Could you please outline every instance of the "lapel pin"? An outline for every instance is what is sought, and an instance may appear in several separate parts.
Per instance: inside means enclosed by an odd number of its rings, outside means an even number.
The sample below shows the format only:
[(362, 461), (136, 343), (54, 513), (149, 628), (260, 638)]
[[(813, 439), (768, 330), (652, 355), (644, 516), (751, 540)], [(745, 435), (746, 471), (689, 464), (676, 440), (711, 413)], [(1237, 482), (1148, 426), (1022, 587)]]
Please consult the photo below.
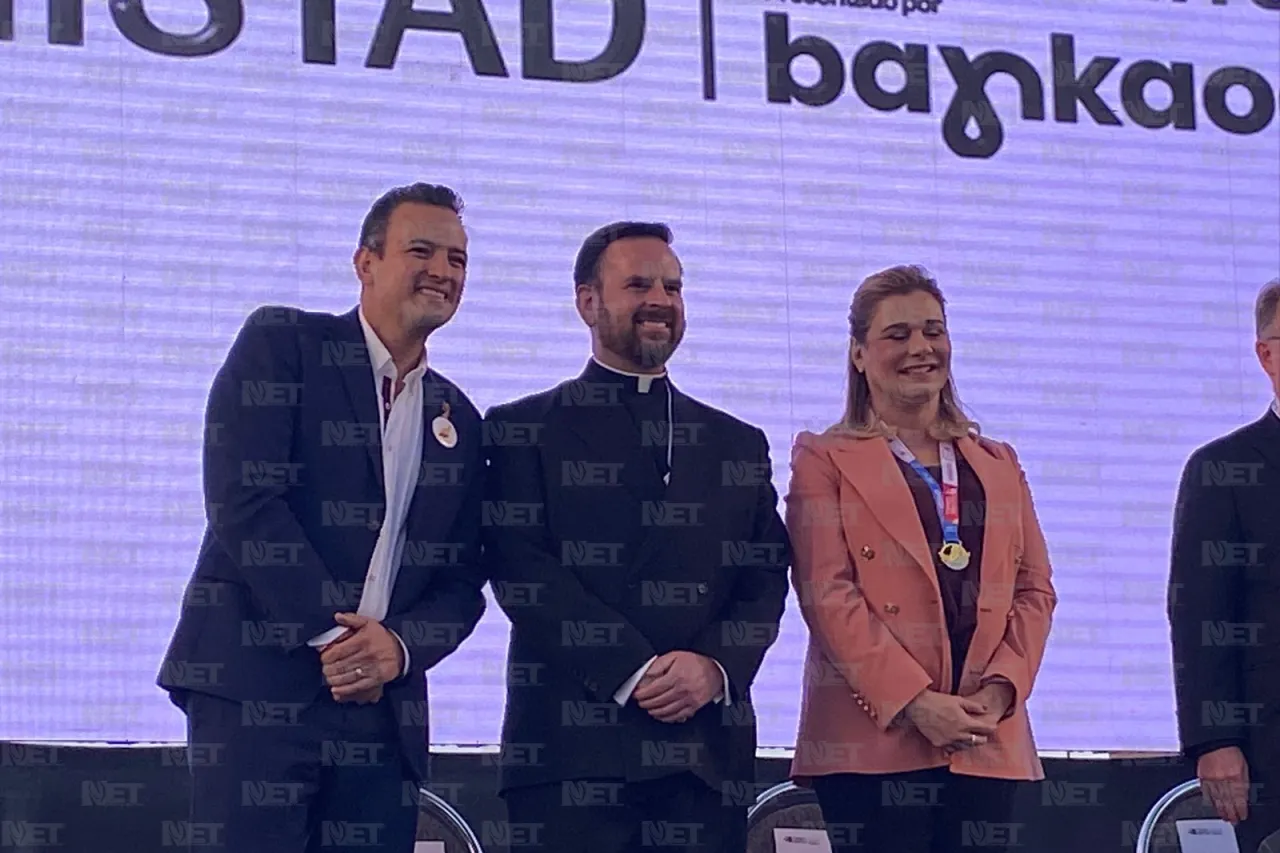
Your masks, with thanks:
[(456, 446), (458, 439), (456, 429), (449, 419), (450, 409), (449, 405), (446, 401), (442, 406), (441, 414), (434, 418), (431, 424), (432, 433), (438, 442), (446, 448), (452, 448)]

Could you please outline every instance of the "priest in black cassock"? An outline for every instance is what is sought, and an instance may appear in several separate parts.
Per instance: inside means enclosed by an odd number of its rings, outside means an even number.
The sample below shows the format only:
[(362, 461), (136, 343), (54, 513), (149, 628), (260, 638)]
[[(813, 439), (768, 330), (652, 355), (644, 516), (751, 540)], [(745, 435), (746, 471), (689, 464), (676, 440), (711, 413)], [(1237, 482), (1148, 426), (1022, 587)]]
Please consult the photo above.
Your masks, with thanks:
[(788, 587), (789, 544), (777, 507), (766, 437), (761, 430), (693, 399), (674, 386), (665, 367), (685, 332), (682, 272), (666, 225), (630, 222), (609, 224), (586, 239), (575, 264), (576, 309), (592, 333), (592, 357), (581, 376), (541, 393), (493, 408), (486, 416), (487, 485), (484, 538), (495, 597), (512, 622), (500, 790), (507, 804), (511, 837), (555, 853), (616, 853), (638, 849), (738, 853), (745, 849), (746, 810), (755, 789), (756, 723), (749, 690), (777, 631)]

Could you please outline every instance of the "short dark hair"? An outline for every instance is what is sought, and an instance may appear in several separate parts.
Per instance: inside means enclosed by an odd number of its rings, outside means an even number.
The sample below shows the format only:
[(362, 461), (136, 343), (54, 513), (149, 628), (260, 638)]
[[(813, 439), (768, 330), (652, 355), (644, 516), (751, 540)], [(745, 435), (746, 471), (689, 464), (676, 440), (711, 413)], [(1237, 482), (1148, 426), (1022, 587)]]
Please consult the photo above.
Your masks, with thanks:
[(1256, 336), (1261, 339), (1272, 323), (1280, 319), (1280, 276), (1263, 286), (1258, 295), (1255, 307)]
[(384, 250), (388, 223), (395, 210), (401, 205), (407, 203), (416, 203), (447, 208), (460, 216), (464, 208), (464, 204), (459, 194), (448, 186), (418, 182), (413, 184), (390, 189), (376, 200), (364, 218), (360, 232), (359, 245), (381, 255)]
[(574, 268), (574, 278), (575, 290), (584, 285), (599, 285), (600, 261), (607, 248), (613, 243), (622, 239), (638, 237), (652, 237), (660, 239), (670, 246), (673, 240), (672, 230), (666, 224), (628, 221), (613, 222), (598, 229), (586, 238), (579, 251)]

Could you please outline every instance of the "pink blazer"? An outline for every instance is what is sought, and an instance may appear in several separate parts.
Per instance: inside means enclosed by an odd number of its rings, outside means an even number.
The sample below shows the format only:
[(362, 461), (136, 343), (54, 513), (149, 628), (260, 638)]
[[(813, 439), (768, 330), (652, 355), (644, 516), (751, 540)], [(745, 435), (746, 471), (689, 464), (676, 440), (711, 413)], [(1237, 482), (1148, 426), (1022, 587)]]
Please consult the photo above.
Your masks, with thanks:
[(884, 438), (863, 439), (805, 432), (796, 437), (787, 505), (787, 525), (794, 546), (793, 581), (810, 635), (805, 665), (803, 697), (792, 777), (801, 785), (813, 776), (849, 772), (882, 774), (945, 766), (960, 774), (1020, 780), (1043, 779), (1025, 704), (1041, 662), (1056, 602), (1047, 550), (1023, 472), (1011, 446), (985, 439), (961, 439), (955, 444), (984, 486), (987, 508), (978, 595), (978, 620), (964, 665), (959, 693), (973, 693), (984, 679), (1000, 675), (1015, 687), (1014, 705), (988, 744), (949, 756), (894, 718), (923, 688), (951, 692), (951, 656), (935, 568), (911, 492)]

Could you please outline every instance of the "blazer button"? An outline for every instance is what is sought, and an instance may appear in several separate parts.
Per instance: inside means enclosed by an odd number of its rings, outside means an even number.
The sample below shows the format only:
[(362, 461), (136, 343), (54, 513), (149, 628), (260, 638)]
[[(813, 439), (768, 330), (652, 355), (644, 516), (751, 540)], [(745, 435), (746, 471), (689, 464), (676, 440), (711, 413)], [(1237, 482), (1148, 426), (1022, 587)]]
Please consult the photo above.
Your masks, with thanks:
[(861, 550), (860, 553), (862, 557), (869, 560), (874, 559), (875, 555), (875, 551), (869, 546), (864, 545)]
[(899, 607), (895, 604), (889, 603), (884, 606), (885, 612), (889, 614), (897, 614), (899, 611)]

